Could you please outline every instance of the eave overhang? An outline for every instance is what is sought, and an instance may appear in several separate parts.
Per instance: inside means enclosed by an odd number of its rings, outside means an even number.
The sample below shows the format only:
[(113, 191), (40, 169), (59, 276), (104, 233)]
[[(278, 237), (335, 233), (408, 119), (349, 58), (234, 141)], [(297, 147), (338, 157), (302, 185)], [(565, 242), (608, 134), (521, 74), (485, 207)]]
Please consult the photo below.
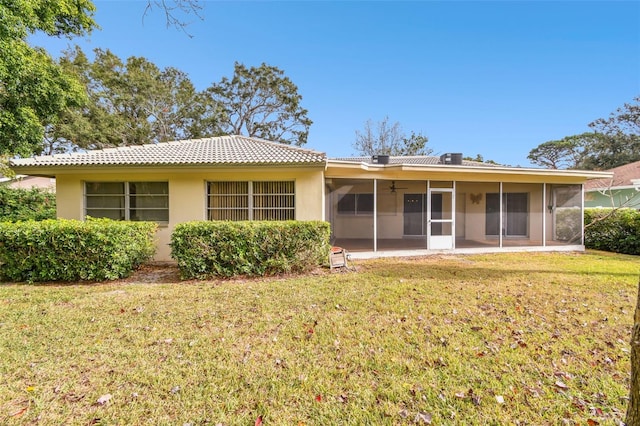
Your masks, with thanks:
[[(554, 182), (561, 181), (569, 183), (582, 183), (586, 180), (595, 179), (612, 178), (613, 173), (609, 172), (578, 170), (556, 170), (529, 168), (521, 168), (498, 166), (483, 166), (441, 165), (391, 164), (385, 165), (337, 160), (327, 160), (326, 177), (378, 178), (383, 179), (432, 179), (445, 178), (449, 180), (472, 181), (506, 181), (513, 180), (521, 182), (545, 182), (550, 181)], [(456, 179), (449, 179), (454, 175)]]

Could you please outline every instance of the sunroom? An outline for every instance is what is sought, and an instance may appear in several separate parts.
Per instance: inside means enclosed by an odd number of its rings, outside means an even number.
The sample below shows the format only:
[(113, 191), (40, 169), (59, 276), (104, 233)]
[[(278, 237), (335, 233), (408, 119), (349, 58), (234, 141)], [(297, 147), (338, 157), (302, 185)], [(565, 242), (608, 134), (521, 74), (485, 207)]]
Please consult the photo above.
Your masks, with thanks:
[(463, 161), (460, 154), (447, 154), (440, 157), (390, 157), (382, 156), (329, 160), (325, 176), (325, 216), (332, 226), (332, 243), (351, 252), (390, 252), (405, 250), (436, 251), (545, 250), (568, 250), (583, 249), (583, 182), (590, 177), (590, 172), (531, 169), (497, 166), (470, 161)]

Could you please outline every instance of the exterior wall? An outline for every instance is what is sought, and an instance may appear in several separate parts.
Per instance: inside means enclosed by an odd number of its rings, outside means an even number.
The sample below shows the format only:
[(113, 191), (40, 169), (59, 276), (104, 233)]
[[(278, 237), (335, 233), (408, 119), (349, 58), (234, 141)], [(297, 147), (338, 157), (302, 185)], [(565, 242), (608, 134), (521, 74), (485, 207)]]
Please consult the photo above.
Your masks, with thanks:
[(207, 202), (206, 197), (206, 181), (250, 181), (291, 180), (295, 181), (295, 196), (296, 220), (324, 220), (323, 202), (324, 180), (321, 168), (284, 168), (280, 167), (262, 168), (229, 168), (189, 169), (185, 167), (181, 169), (151, 169), (144, 171), (133, 169), (108, 170), (103, 172), (81, 172), (57, 175), (57, 187), (56, 196), (58, 217), (82, 220), (84, 216), (84, 202), (83, 187), (85, 181), (167, 181), (169, 188), (169, 225), (160, 226), (157, 233), (157, 252), (154, 260), (161, 261), (171, 260), (169, 246), (171, 233), (176, 224), (189, 221), (206, 219)]

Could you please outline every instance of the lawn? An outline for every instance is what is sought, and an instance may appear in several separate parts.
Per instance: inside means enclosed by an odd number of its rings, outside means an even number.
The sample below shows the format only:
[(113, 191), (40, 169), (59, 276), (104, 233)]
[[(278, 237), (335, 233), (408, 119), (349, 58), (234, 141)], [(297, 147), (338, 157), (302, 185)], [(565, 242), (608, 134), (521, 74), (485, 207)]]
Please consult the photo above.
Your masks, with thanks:
[(58, 285), (1, 284), (0, 292), (0, 424), (117, 424), (216, 425), (449, 424), (590, 425), (618, 424), (625, 414), (629, 381), (629, 343), (640, 268), (640, 258), (596, 252), (552, 254), (499, 254), (357, 261), (355, 272), (318, 271), (307, 276), (201, 282), (179, 282), (171, 275), (159, 275), (157, 284), (141, 276), (114, 283)]

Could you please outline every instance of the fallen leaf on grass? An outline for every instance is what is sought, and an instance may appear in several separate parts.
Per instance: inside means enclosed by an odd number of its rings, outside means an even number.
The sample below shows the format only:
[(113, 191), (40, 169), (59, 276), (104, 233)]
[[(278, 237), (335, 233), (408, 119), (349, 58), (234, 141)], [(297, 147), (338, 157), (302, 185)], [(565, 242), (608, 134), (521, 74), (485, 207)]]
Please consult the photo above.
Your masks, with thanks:
[(592, 419), (588, 419), (587, 422), (588, 425), (591, 426), (595, 426), (599, 425), (599, 422), (596, 421)]
[(315, 396), (315, 400), (318, 402), (322, 402), (322, 395), (318, 394)]
[(262, 416), (258, 416), (255, 421), (254, 426), (262, 426), (263, 424)]
[(431, 424), (432, 422), (432, 415), (428, 413), (420, 412), (415, 416), (414, 423), (418, 423), (423, 422), (426, 424)]
[(24, 415), (27, 410), (28, 410), (29, 406), (24, 406), (24, 407), (13, 413), (9, 414), (9, 417), (19, 418), (23, 415)]
[(564, 390), (568, 389), (568, 386), (563, 382), (559, 380), (555, 382), (555, 386), (560, 389)]
[(404, 419), (406, 419), (407, 418), (409, 413), (408, 412), (406, 409), (403, 409), (399, 411), (398, 415)]
[(112, 399), (112, 395), (110, 394), (105, 394), (98, 398), (97, 403), (99, 405), (104, 405)]

